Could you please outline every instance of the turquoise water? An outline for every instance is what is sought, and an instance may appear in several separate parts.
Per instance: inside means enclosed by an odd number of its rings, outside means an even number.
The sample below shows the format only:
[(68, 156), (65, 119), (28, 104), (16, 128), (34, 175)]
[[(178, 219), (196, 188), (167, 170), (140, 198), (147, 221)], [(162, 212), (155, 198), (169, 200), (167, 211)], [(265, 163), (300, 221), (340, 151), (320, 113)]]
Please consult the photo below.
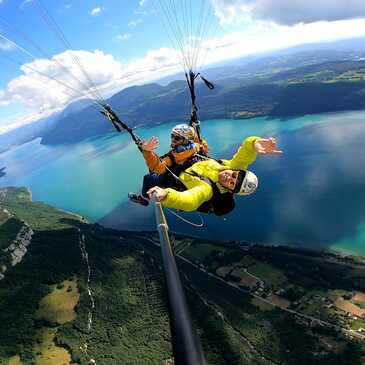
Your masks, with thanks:
[[(365, 111), (308, 116), (286, 120), (259, 118), (247, 120), (211, 120), (202, 122), (202, 130), (211, 147), (211, 156), (229, 158), (243, 139), (248, 135), (277, 136), (285, 154), (281, 156), (260, 156), (252, 168), (259, 176), (260, 188), (254, 196), (237, 200), (237, 209), (225, 219), (214, 217), (206, 218), (205, 228), (198, 230), (180, 222), (168, 213), (171, 229), (180, 232), (204, 237), (224, 239), (240, 239), (255, 242), (275, 244), (297, 244), (308, 247), (333, 248), (348, 253), (365, 254), (365, 208), (361, 207), (365, 197), (365, 150), (361, 143), (365, 135)], [(6, 166), (6, 175), (0, 179), (0, 186), (29, 186), (33, 193), (33, 199), (43, 201), (60, 208), (75, 212), (95, 221), (99, 221), (108, 226), (123, 229), (153, 229), (154, 224), (152, 210), (134, 205), (127, 201), (127, 192), (139, 190), (143, 175), (147, 172), (143, 159), (126, 134), (114, 133), (68, 146), (43, 146), (36, 140), (12, 149), (0, 155), (0, 168)], [(135, 131), (143, 138), (155, 135), (161, 140), (158, 153), (162, 154), (168, 150), (170, 130), (173, 124), (167, 124), (149, 129), (142, 128)], [(190, 219), (198, 219), (195, 215), (189, 214)]]

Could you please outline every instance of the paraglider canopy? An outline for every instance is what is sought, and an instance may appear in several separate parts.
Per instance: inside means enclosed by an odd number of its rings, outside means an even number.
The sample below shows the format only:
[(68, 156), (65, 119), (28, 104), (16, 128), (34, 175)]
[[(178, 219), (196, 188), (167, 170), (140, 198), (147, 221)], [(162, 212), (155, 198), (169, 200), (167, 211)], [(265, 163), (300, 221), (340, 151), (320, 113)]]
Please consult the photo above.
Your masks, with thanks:
[(213, 89), (214, 85), (200, 75), (200, 69), (206, 60), (209, 49), (209, 44), (208, 40), (213, 34), (217, 26), (217, 21), (209, 0), (152, 0), (152, 3), (160, 17), (165, 28), (166, 33), (173, 47), (179, 52), (182, 66), (184, 70), (190, 93), (192, 106), (190, 124), (195, 128), (199, 140), (201, 140), (199, 122), (197, 113), (198, 109), (196, 102), (195, 81), (199, 76), (209, 89)]
[(167, 35), (173, 47), (180, 53), (182, 65), (186, 73), (192, 72), (196, 75), (206, 59), (207, 53), (209, 49), (208, 39), (212, 36), (215, 31), (217, 24), (217, 20), (209, 0), (151, 0), (154, 7), (164, 26)]

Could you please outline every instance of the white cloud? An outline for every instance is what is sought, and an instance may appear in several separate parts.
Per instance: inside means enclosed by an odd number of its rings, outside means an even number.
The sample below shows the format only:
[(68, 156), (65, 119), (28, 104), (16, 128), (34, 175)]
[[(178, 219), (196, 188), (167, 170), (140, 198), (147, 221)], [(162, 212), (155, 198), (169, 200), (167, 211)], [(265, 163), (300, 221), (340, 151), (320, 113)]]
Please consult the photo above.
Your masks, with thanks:
[[(105, 98), (128, 86), (146, 83), (161, 77), (181, 71), (180, 56), (177, 51), (167, 48), (148, 51), (144, 57), (133, 60), (124, 67), (109, 54), (105, 54), (100, 51), (89, 52), (85, 51), (67, 51), (53, 57), (52, 60), (40, 59), (22, 66), (22, 75), (10, 81), (5, 90), (0, 90), (0, 106), (4, 107), (14, 103), (22, 104), (28, 110), (31, 115), (13, 120), (2, 121), (0, 128), (0, 134), (48, 115), (63, 108), (69, 103), (81, 97), (82, 92), (76, 93), (67, 88), (66, 84), (77, 90), (81, 90), (82, 86), (63, 68), (68, 70), (79, 79), (86, 83), (85, 78), (79, 68), (72, 60), (71, 55), (77, 56), (98, 89)], [(49, 75), (59, 80), (64, 84), (48, 78), (43, 75)], [(61, 68), (58, 63), (63, 64)]]
[(2, 106), (6, 106), (10, 103), (5, 100), (5, 92), (2, 90), (0, 90), (0, 107)]
[[(112, 55), (107, 55), (97, 50), (93, 52), (81, 51), (67, 51), (53, 57), (52, 60), (44, 59), (39, 59), (30, 63), (24, 64), (21, 68), (23, 74), (10, 81), (5, 89), (0, 94), (0, 102), (3, 106), (12, 103), (20, 103), (31, 110), (48, 109), (54, 109), (81, 96), (90, 86), (83, 73), (78, 66), (73, 60), (73, 56), (78, 58), (83, 66), (86, 70), (96, 86), (101, 87), (112, 80), (121, 76), (122, 72), (121, 64), (114, 59)], [(82, 81), (82, 85), (75, 78)]]
[(116, 40), (121, 41), (125, 41), (129, 40), (132, 36), (130, 33), (123, 33), (125, 34), (121, 34), (116, 36)]
[(234, 21), (247, 20), (248, 17), (257, 20), (270, 21), (284, 25), (291, 25), (299, 23), (310, 23), (318, 21), (331, 21), (365, 17), (365, 1), (361, 0), (339, 0), (335, 1), (331, 0), (258, 0), (211, 0), (217, 16), (219, 17), (222, 23), (230, 23)]
[[(244, 31), (229, 34), (209, 40), (202, 45), (207, 49), (211, 49), (207, 56), (204, 48), (201, 54), (204, 58), (204, 65), (212, 63), (259, 52), (283, 48), (302, 44), (365, 36), (365, 19), (357, 19), (327, 22), (318, 22), (307, 24), (298, 24), (294, 26), (284, 26), (273, 23), (253, 21), (247, 22)], [(147, 51), (144, 57), (132, 60), (130, 63), (123, 65), (111, 55), (98, 51), (91, 52), (81, 51), (68, 51), (53, 57), (82, 81), (86, 79), (70, 56), (73, 52), (78, 56), (91, 78), (106, 97), (127, 86), (145, 83), (182, 70), (180, 55), (178, 51), (168, 48), (163, 48)], [(38, 74), (30, 68), (52, 76), (80, 90), (80, 85), (61, 67), (51, 60), (42, 59), (30, 63), (22, 67), (23, 74), (9, 82), (6, 88), (0, 92), (0, 105), (5, 106), (11, 103), (20, 103), (31, 110), (54, 110), (76, 98), (73, 92), (63, 85)], [(121, 40), (129, 37), (121, 34)]]
[(135, 19), (137, 20), (133, 20), (128, 23), (128, 25), (130, 28), (134, 28), (139, 24), (143, 22), (142, 19)]
[(31, 3), (35, 1), (33, 0), (25, 0), (21, 3), (20, 8), (22, 10), (23, 10), (26, 4), (27, 5), (29, 3)]
[[(20, 113), (18, 113), (4, 120), (1, 120), (0, 129), (0, 134), (3, 134), (10, 131), (23, 126), (40, 120), (41, 119), (49, 117), (52, 113), (56, 111), (56, 110), (52, 111), (51, 112), (47, 110), (48, 111), (38, 112), (40, 113), (24, 116), (20, 116), (19, 117)], [(57, 111), (61, 111), (62, 109), (58, 110)]]
[(179, 66), (180, 56), (179, 52), (169, 48), (162, 48), (154, 50), (149, 50), (143, 58), (138, 59), (134, 60), (126, 67), (125, 72), (127, 74), (134, 74), (147, 76), (149, 79), (153, 78), (160, 77), (162, 72), (173, 69), (174, 72)]
[(148, 0), (140, 0), (139, 3), (139, 4), (141, 7), (145, 5)]
[(134, 10), (134, 14), (142, 16), (144, 16), (148, 15), (148, 12), (146, 11), (138, 10)]
[(16, 48), (15, 45), (8, 41), (4, 40), (1, 40), (0, 38), (0, 50), (6, 51), (10, 51), (15, 49)]
[(95, 16), (101, 13), (102, 9), (103, 11), (102, 7), (97, 7), (93, 9), (92, 9), (90, 13), (91, 16)]
[(115, 78), (109, 83), (103, 86), (104, 94), (110, 95), (128, 86), (147, 83), (165, 76), (181, 71), (180, 54), (176, 50), (168, 48), (161, 48), (154, 50), (149, 50), (144, 57), (132, 60), (129, 64), (125, 65), (119, 79)]
[[(181, 67), (178, 62), (179, 54), (174, 50), (166, 48), (148, 51), (143, 58), (137, 59), (124, 66), (111, 55), (97, 50), (93, 52), (81, 51), (68, 51), (54, 56), (52, 60), (41, 59), (25, 64), (21, 68), (23, 74), (10, 81), (5, 89), (0, 91), (0, 106), (7, 106), (13, 103), (20, 103), (31, 112), (42, 110), (49, 114), (61, 108), (82, 95), (82, 86), (69, 74), (71, 73), (85, 84), (87, 84), (85, 77), (71, 56), (77, 56), (89, 76), (100, 92), (106, 97), (128, 86), (145, 83), (157, 78), (179, 71)], [(39, 114), (37, 118), (33, 117), (22, 118), (6, 125), (6, 131), (39, 118)], [(47, 74), (55, 79), (46, 78)], [(78, 92), (72, 90), (66, 86), (70, 86)], [(5, 132), (0, 127), (0, 133)]]
[(319, 22), (307, 24), (298, 24), (294, 26), (284, 26), (273, 23), (255, 22), (247, 23), (245, 31), (228, 34), (222, 37), (209, 40), (202, 45), (210, 49), (205, 60), (205, 64), (256, 53), (294, 46), (301, 44), (312, 43), (325, 42), (356, 37), (365, 37), (365, 18), (363, 19), (347, 20), (328, 22)]

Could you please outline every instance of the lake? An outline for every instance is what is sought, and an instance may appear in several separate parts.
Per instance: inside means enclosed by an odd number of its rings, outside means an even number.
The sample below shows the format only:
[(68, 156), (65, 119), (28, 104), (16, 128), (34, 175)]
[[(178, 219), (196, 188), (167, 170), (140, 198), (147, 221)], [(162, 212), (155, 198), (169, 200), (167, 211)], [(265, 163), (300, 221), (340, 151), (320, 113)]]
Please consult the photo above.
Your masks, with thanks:
[[(306, 116), (284, 120), (261, 118), (246, 120), (211, 120), (202, 122), (202, 131), (211, 148), (211, 156), (219, 158), (230, 158), (244, 138), (251, 135), (264, 136), (276, 136), (284, 152), (283, 156), (260, 156), (250, 168), (259, 176), (259, 188), (253, 196), (236, 198), (237, 209), (225, 217), (204, 216), (204, 228), (196, 228), (181, 221), (170, 213), (166, 212), (171, 231), (207, 238), (244, 241), (268, 244), (288, 244), (311, 248), (332, 249), (350, 254), (365, 255), (365, 122), (365, 111)], [(32, 191), (34, 200), (44, 201), (56, 207), (77, 213), (106, 226), (126, 230), (154, 230), (153, 210), (128, 202), (127, 192), (139, 190), (143, 176), (147, 171), (142, 156), (126, 134), (113, 133), (72, 145), (56, 146), (43, 146), (38, 139), (0, 154), (0, 186), (28, 186)], [(144, 139), (155, 134), (160, 140), (159, 155), (168, 151), (170, 131), (174, 124), (170, 123), (156, 127), (139, 129), (135, 132)], [(183, 213), (183, 217), (199, 223), (199, 215), (192, 213)]]

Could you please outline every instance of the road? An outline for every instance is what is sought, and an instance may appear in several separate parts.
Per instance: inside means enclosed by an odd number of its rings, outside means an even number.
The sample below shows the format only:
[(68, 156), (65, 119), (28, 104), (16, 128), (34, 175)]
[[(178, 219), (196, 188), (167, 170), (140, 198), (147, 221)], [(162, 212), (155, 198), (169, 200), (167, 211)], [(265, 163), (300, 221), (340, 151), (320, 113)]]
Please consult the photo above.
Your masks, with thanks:
[[(235, 289), (246, 294), (248, 294), (257, 299), (263, 302), (286, 312), (300, 317), (311, 321), (314, 323), (329, 327), (355, 338), (363, 340), (365, 339), (365, 335), (362, 334), (355, 331), (346, 329), (342, 327), (322, 320), (309, 315), (304, 314), (300, 312), (280, 306), (268, 300), (245, 289), (240, 287), (236, 284), (228, 281), (221, 277), (200, 267), (184, 257), (180, 254), (176, 255), (176, 257), (181, 260), (189, 264), (198, 270), (211, 277), (214, 278)], [(147, 240), (151, 242), (156, 246), (160, 246), (159, 242), (149, 238), (140, 236), (142, 238)], [(262, 281), (261, 279), (255, 276), (256, 280)]]

